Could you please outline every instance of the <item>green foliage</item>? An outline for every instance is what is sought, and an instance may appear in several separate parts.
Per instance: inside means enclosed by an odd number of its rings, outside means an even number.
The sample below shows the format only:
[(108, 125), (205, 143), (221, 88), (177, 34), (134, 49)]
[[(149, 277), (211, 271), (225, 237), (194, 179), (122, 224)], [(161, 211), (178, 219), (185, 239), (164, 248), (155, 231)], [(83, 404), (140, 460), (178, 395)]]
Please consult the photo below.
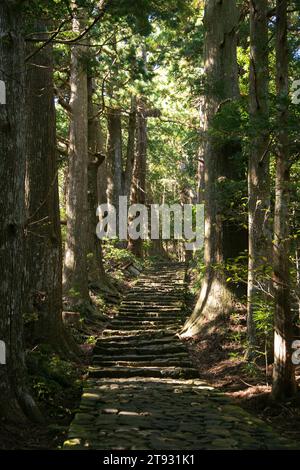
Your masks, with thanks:
[(122, 247), (122, 243), (117, 240), (105, 240), (103, 244), (103, 251), (104, 267), (107, 273), (112, 273), (114, 279), (119, 282), (121, 287), (125, 277), (124, 269), (127, 265), (132, 264), (141, 271), (144, 265), (144, 261), (138, 258), (132, 253), (124, 247)]
[(27, 352), (26, 358), (26, 362), (30, 375), (33, 390), (36, 397), (41, 406), (46, 408), (50, 416), (63, 417), (70, 415), (74, 410), (69, 409), (69, 400), (75, 402), (75, 398), (80, 396), (82, 386), (78, 370), (75, 365), (69, 362), (62, 360), (58, 355), (51, 352), (48, 347), (42, 345), (37, 349)]
[(203, 251), (202, 249), (192, 261), (191, 266), (189, 271), (189, 275), (191, 279), (191, 285), (190, 289), (191, 293), (196, 294), (199, 292), (205, 273), (205, 269), (206, 270), (203, 258)]
[(26, 325), (31, 324), (37, 321), (38, 321), (38, 313), (35, 311), (31, 312), (27, 312), (23, 314), (23, 319), (24, 325), (26, 328)]
[(136, 264), (139, 266), (142, 262), (136, 258), (130, 251), (125, 248), (121, 248), (121, 247), (117, 245), (121, 243), (117, 240), (106, 240), (103, 244), (103, 249), (105, 256), (105, 260), (108, 264), (111, 262), (120, 263), (124, 263), (131, 262)]
[(70, 297), (75, 299), (76, 298), (80, 298), (80, 291), (79, 291), (74, 288), (70, 288), (68, 292), (68, 294)]
[(247, 282), (248, 268), (247, 270), (248, 264), (247, 266), (248, 257), (246, 253), (238, 256), (232, 259), (227, 260), (226, 264), (224, 267), (226, 274), (226, 283), (242, 284), (246, 284)]
[(89, 345), (95, 346), (97, 342), (97, 338), (98, 340), (97, 336), (92, 335), (90, 336), (86, 339), (85, 343)]
[(122, 17), (124, 17), (135, 34), (141, 34), (145, 36), (149, 35), (152, 30), (152, 25), (154, 21), (159, 19), (165, 22), (170, 27), (175, 28), (183, 19), (184, 14), (187, 14), (190, 10), (188, 1), (184, 0), (169, 0), (169, 2), (157, 0), (136, 0), (133, 2), (130, 0), (112, 0), (109, 5), (109, 11), (115, 21)]
[(253, 362), (248, 362), (244, 364), (242, 369), (245, 374), (250, 377), (255, 378), (259, 376), (259, 371), (256, 364)]
[(266, 298), (260, 298), (258, 295), (255, 300), (255, 304), (254, 319), (256, 327), (257, 332), (259, 337), (264, 340), (270, 342), (272, 341), (273, 327), (273, 318), (274, 308), (272, 302), (268, 302)]

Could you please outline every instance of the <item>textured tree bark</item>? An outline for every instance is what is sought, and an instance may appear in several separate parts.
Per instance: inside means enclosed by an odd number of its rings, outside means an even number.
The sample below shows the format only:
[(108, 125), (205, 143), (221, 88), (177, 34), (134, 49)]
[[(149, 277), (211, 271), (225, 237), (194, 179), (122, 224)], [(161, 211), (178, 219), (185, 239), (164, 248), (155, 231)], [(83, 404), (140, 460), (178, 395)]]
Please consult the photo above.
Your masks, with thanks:
[[(193, 251), (191, 250), (186, 250), (184, 245), (182, 245), (178, 240), (177, 242), (177, 248), (178, 258), (182, 260), (184, 260), (187, 265), (190, 263), (193, 258)], [(190, 192), (189, 188), (188, 188), (183, 184), (181, 184), (180, 193), (180, 202), (182, 206), (182, 207), (186, 204), (193, 204), (193, 198)], [(175, 239), (174, 242), (176, 243)], [(197, 197), (198, 199), (198, 194)]]
[(277, 24), (276, 35), (276, 80), (278, 104), (278, 144), (276, 164), (274, 233), (274, 253), (273, 257), (274, 273), (275, 314), (274, 319), (274, 361), (272, 395), (277, 401), (289, 398), (295, 394), (296, 390), (295, 373), (292, 357), (293, 326), (290, 296), (290, 265), (289, 261), (290, 247), (289, 191), (290, 175), (288, 121), (288, 62), (289, 58), (287, 36), (287, 0), (277, 0), (276, 13)]
[[(107, 188), (108, 180), (107, 161), (106, 148), (104, 143), (103, 153), (105, 154), (105, 158), (102, 163), (98, 166), (97, 179), (97, 191), (99, 204), (103, 204), (107, 203)], [(103, 143), (107, 141), (106, 135), (102, 135)]]
[(122, 195), (122, 140), (121, 117), (121, 113), (120, 109), (114, 109), (112, 108), (108, 110), (107, 118), (108, 122), (107, 160), (108, 181), (107, 190), (107, 199), (109, 203), (114, 205), (118, 215), (119, 200), (119, 196)]
[[(269, 114), (268, 103), (268, 19), (267, 15), (268, 7), (268, 0), (251, 0), (250, 5), (250, 117), (251, 140), (248, 171), (249, 219), (249, 251), (248, 274), (248, 303), (247, 326), (249, 349), (248, 355), (255, 348), (256, 338), (254, 319), (255, 304), (259, 293), (259, 284), (270, 266), (271, 240), (271, 233), (269, 220), (270, 208), (269, 146), (270, 140), (268, 125)], [(263, 281), (266, 288), (267, 283)]]
[[(96, 214), (97, 206), (104, 202), (101, 198), (103, 197), (102, 178), (99, 182), (99, 172), (105, 167), (105, 160), (104, 139), (101, 127), (98, 119), (94, 117), (96, 113), (93, 104), (92, 97), (93, 93), (92, 78), (88, 77), (88, 113), (89, 117), (88, 128), (88, 148), (89, 152), (88, 175), (88, 222), (87, 239), (88, 253), (87, 258), (89, 282), (90, 288), (106, 292), (112, 295), (118, 296), (118, 292), (111, 283), (105, 272), (103, 264), (102, 245), (96, 234), (96, 228), (98, 221)], [(101, 185), (99, 189), (98, 184)]]
[[(146, 255), (157, 257), (165, 260), (169, 259), (168, 253), (167, 252), (164, 247), (162, 238), (161, 237), (157, 239), (152, 239)], [(146, 185), (147, 193), (147, 203), (148, 205), (155, 204), (155, 202), (153, 198), (153, 195), (151, 185), (148, 180)], [(161, 231), (161, 226), (160, 229)]]
[[(134, 166), (130, 200), (130, 204), (146, 204), (146, 182), (147, 160), (147, 121), (145, 104), (142, 97), (137, 100), (137, 132), (136, 155)], [(128, 249), (138, 257), (143, 257), (143, 240), (139, 238), (136, 240), (129, 239), (128, 244)]]
[(134, 164), (135, 156), (135, 147), (136, 125), (136, 96), (132, 96), (131, 101), (131, 108), (129, 117), (128, 130), (128, 135), (127, 148), (125, 169), (123, 177), (123, 188), (122, 193), (129, 198), (130, 196), (130, 191), (132, 180)]
[(201, 96), (200, 99), (199, 113), (200, 135), (200, 139), (197, 157), (198, 161), (197, 170), (197, 204), (201, 204), (205, 202), (205, 167), (204, 163), (205, 153), (205, 147), (204, 128), (205, 122), (204, 107), (205, 101), (204, 96)]
[[(296, 284), (297, 292), (300, 292), (300, 252), (297, 246), (297, 242), (296, 240), (295, 256), (295, 260), (296, 278)], [(298, 293), (297, 297), (298, 313), (298, 317), (300, 320), (300, 298)]]
[(197, 203), (200, 204), (204, 203), (205, 197), (205, 175), (204, 164), (204, 160), (200, 157), (198, 161), (197, 174)]
[(105, 161), (103, 136), (98, 119), (93, 117), (95, 115), (95, 111), (92, 100), (93, 92), (92, 78), (88, 76), (88, 114), (89, 118), (88, 125), (88, 150), (89, 154), (88, 167), (88, 217), (89, 221), (87, 233), (88, 256), (87, 258), (89, 282), (91, 286), (99, 288), (105, 276), (102, 257), (101, 243), (96, 234), (97, 219), (96, 212), (98, 205), (98, 189), (97, 182), (98, 168)]
[(98, 169), (97, 178), (98, 195), (98, 199), (100, 204), (104, 204), (107, 203), (107, 181), (108, 177), (107, 172), (107, 163), (106, 159), (99, 165)]
[[(76, 45), (71, 48), (71, 68), (70, 83), (71, 91), (70, 100), (71, 116), (70, 129), (69, 160), (66, 209), (67, 219), (67, 233), (63, 272), (63, 282), (64, 292), (73, 305), (88, 302), (89, 298), (87, 264), (87, 250), (88, 204), (87, 200), (88, 184), (87, 168), (88, 164), (88, 106), (87, 83), (87, 72), (84, 57), (85, 47)], [(80, 23), (75, 13), (73, 20), (73, 30), (77, 35), (80, 30)]]
[(24, 46), (22, 34), (23, 18), (18, 2), (12, 1), (0, 2), (0, 80), (4, 81), (6, 86), (6, 104), (0, 105), (0, 219), (1, 224), (0, 241), (1, 274), (0, 287), (0, 339), (6, 343), (6, 365), (0, 365), (0, 415), (12, 421), (25, 421), (25, 415), (36, 420), (41, 420), (41, 416), (27, 388), (26, 381), (26, 371), (24, 359), (23, 328), (24, 269), (25, 255), (24, 235), (25, 217), (24, 183), (25, 173), (25, 89)]
[(205, 26), (204, 65), (205, 69), (206, 87), (203, 105), (203, 127), (204, 141), (203, 145), (205, 190), (205, 239), (204, 254), (206, 269), (206, 274), (200, 292), (199, 299), (192, 315), (187, 321), (181, 333), (181, 337), (189, 337), (204, 331), (214, 331), (227, 316), (234, 306), (235, 292), (226, 282), (226, 276), (222, 267), (227, 260), (237, 255), (237, 247), (242, 250), (244, 235), (223, 222), (224, 208), (221, 195), (222, 183), (226, 178), (234, 179), (234, 170), (230, 168), (230, 159), (235, 153), (240, 152), (240, 145), (235, 142), (229, 142), (221, 143), (213, 136), (209, 132), (213, 126), (214, 117), (224, 103), (238, 99), (239, 95), (237, 61), (236, 55), (237, 41), (236, 31), (238, 24), (238, 13), (235, 0), (229, 0), (222, 2), (216, 0), (206, 1), (204, 22)]
[[(53, 87), (53, 47), (49, 45), (34, 55), (27, 67), (26, 78), (26, 197), (28, 222), (27, 227), (27, 285), (28, 307), (38, 314), (38, 319), (35, 323), (34, 340), (40, 343), (49, 343), (55, 351), (66, 357), (75, 349), (75, 345), (67, 335), (62, 322), (62, 253), (59, 208), (58, 183), (58, 171), (56, 159), (56, 129)], [(43, 24), (37, 24), (35, 30), (46, 31)], [(29, 52), (34, 52), (37, 47), (31, 46)], [(46, 40), (48, 36), (46, 35), (40, 40)]]

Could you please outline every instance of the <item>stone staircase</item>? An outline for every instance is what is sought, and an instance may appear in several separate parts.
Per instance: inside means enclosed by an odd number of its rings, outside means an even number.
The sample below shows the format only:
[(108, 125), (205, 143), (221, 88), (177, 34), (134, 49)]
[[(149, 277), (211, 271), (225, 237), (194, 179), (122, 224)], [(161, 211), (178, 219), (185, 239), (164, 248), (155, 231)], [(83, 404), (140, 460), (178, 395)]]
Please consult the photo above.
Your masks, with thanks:
[(191, 365), (187, 351), (176, 335), (184, 322), (182, 310), (185, 295), (184, 268), (183, 264), (159, 265), (159, 273), (156, 269), (148, 270), (146, 274), (141, 276), (133, 290), (127, 296), (120, 306), (119, 314), (103, 333), (103, 337), (96, 346), (94, 353), (93, 365), (90, 369), (89, 376), (95, 378), (113, 377), (118, 378), (140, 377), (169, 378), (193, 378), (198, 376), (198, 372)]
[(183, 310), (185, 291), (185, 269), (183, 264), (169, 264), (159, 264), (143, 273), (120, 306), (119, 313), (111, 322), (98, 341), (94, 351), (93, 362), (90, 368), (79, 410), (71, 424), (67, 440), (64, 444), (64, 450), (90, 449), (123, 450), (250, 449), (272, 449), (289, 448), (288, 443), (274, 433), (272, 429), (237, 406), (227, 397), (198, 378), (199, 374), (192, 364), (185, 346), (176, 335), (185, 320)]

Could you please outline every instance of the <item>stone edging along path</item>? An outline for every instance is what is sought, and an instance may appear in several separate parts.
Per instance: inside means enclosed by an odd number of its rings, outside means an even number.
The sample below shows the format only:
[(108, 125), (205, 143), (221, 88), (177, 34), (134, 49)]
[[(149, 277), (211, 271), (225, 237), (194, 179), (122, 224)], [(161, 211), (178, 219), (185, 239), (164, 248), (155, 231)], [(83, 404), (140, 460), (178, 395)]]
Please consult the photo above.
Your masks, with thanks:
[(121, 304), (118, 316), (114, 318), (97, 343), (79, 409), (69, 429), (68, 439), (63, 446), (64, 450), (98, 449), (111, 450), (167, 450), (238, 449), (282, 449), (295, 448), (263, 422), (236, 405), (226, 396), (199, 379), (198, 371), (193, 367), (186, 349), (175, 334), (184, 322), (183, 311), (185, 287), (185, 273), (184, 264), (158, 264), (143, 274)]

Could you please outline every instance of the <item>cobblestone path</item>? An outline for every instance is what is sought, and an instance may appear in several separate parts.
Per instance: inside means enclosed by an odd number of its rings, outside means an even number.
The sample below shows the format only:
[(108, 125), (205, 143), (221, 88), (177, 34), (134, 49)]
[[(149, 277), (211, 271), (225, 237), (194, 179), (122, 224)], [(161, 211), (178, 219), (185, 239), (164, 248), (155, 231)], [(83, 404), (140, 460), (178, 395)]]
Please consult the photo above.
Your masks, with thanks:
[(223, 394), (200, 380), (185, 348), (176, 335), (184, 321), (182, 310), (185, 289), (184, 278), (184, 266), (179, 264), (164, 264), (148, 270), (142, 275), (120, 306), (119, 314), (111, 323), (97, 343), (79, 409), (70, 427), (68, 439), (64, 444), (64, 450), (90, 449), (121, 450), (140, 450), (265, 449), (293, 448), (287, 442), (262, 421), (254, 417), (235, 404)]

